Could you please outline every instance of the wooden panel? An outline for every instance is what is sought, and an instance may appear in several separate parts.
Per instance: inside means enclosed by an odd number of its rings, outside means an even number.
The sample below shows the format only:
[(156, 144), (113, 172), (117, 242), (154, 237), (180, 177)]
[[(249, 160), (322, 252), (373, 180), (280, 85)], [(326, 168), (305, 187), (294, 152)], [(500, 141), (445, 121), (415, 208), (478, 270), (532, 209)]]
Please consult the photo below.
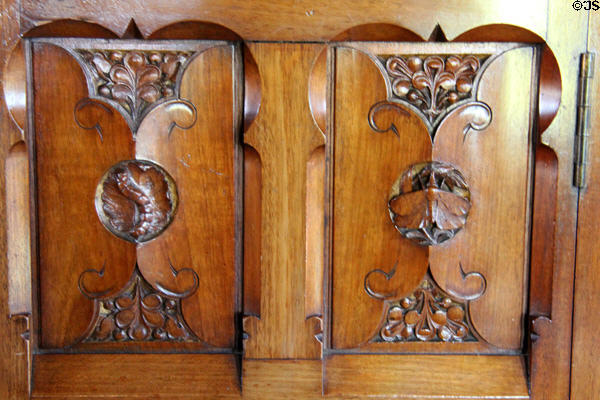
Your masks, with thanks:
[(246, 316), (243, 329), (249, 334), (245, 343), (246, 357), (251, 358), (319, 358), (320, 346), (314, 337), (319, 331), (312, 321), (306, 321), (305, 298), (306, 242), (305, 237), (307, 174), (308, 162), (314, 149), (324, 144), (324, 138), (312, 119), (308, 102), (308, 80), (312, 63), (323, 47), (315, 45), (251, 43), (249, 48), (258, 68), (262, 90), (262, 98), (258, 115), (245, 134), (244, 141), (256, 150), (262, 163), (261, 280), (261, 292), (260, 319)]
[[(140, 271), (150, 283), (158, 283), (170, 291), (181, 293), (194, 286), (194, 277), (188, 268), (196, 272), (198, 280), (197, 290), (181, 302), (185, 320), (196, 335), (211, 346), (232, 348), (234, 343), (234, 312), (236, 299), (235, 262), (235, 184), (236, 180), (234, 119), (232, 70), (233, 66), (233, 46), (221, 46), (206, 50), (198, 55), (185, 70), (181, 84), (180, 97), (190, 102), (193, 108), (189, 108), (184, 104), (166, 103), (152, 111), (140, 125), (136, 142), (136, 158), (151, 160), (165, 168), (176, 182), (179, 201), (176, 217), (168, 228), (154, 240), (138, 245), (137, 254)], [(187, 272), (177, 276), (171, 272), (171, 266), (177, 270), (185, 268)]]
[(170, 354), (142, 355), (132, 355), (90, 354), (88, 355), (39, 355), (35, 357), (33, 398), (96, 398), (125, 399), (134, 398), (203, 399), (240, 398), (240, 388), (233, 356), (229, 355)]
[(552, 305), (550, 318), (541, 317), (533, 321), (532, 330), (534, 334), (531, 352), (531, 383), (532, 397), (539, 400), (554, 399), (560, 400), (568, 398), (570, 390), (571, 328), (573, 312), (573, 287), (575, 252), (575, 241), (577, 214), (577, 191), (572, 187), (573, 177), (573, 156), (576, 109), (577, 81), (579, 66), (577, 60), (580, 52), (585, 51), (588, 14), (584, 12), (565, 12), (559, 7), (551, 7), (548, 11), (548, 32), (545, 38), (548, 44), (555, 54), (559, 64), (563, 88), (560, 108), (554, 121), (542, 135), (542, 142), (554, 150), (558, 159), (557, 199), (554, 268), (552, 272)]
[[(350, 58), (348, 49), (338, 48), (336, 58), (334, 184), (332, 347), (359, 347), (365, 351), (416, 352), (424, 351), (489, 352), (520, 351), (522, 345), (528, 256), (531, 159), (530, 111), (532, 96), (533, 47), (515, 49), (516, 44), (421, 44), (357, 43), (349, 45), (380, 58), (376, 61), (357, 51)], [(446, 163), (436, 174), (443, 174), (448, 165), (463, 177), (470, 194), (465, 227), (444, 243), (426, 247), (416, 245), (402, 236), (394, 227), (387, 208), (394, 185), (400, 185), (410, 166), (431, 161)], [(413, 293), (425, 278), (428, 265), (431, 273), (430, 281), (464, 310), (464, 320), (469, 332), (462, 343), (410, 343), (383, 338), (397, 343), (382, 343), (379, 330), (396, 324), (386, 321), (394, 302)], [(404, 72), (393, 71), (390, 55), (406, 55), (405, 60), (416, 53), (415, 63), (458, 62), (464, 72), (471, 61), (473, 70), (454, 81), (470, 79), (468, 88), (454, 93), (462, 103), (448, 112), (442, 96), (436, 95), (426, 114), (421, 109), (426, 101), (397, 94), (394, 80)], [(390, 75), (387, 91), (382, 73)], [(366, 189), (357, 191), (357, 183)], [(519, 102), (512, 99), (519, 92)], [(419, 191), (409, 193), (414, 198)]]
[(600, 141), (597, 136), (600, 131), (600, 117), (598, 113), (600, 102), (600, 79), (598, 79), (599, 64), (598, 55), (600, 48), (600, 41), (597, 36), (600, 31), (600, 19), (596, 13), (590, 11), (590, 19), (588, 51), (596, 52), (595, 67), (595, 76), (591, 84), (591, 98), (590, 133), (588, 166), (586, 187), (581, 190), (579, 200), (579, 212), (577, 232), (577, 243), (574, 308), (573, 323), (573, 347), (571, 385), (571, 399), (577, 399), (592, 398), (600, 393), (600, 368), (598, 361), (600, 350), (596, 345), (600, 340), (600, 324), (596, 310), (600, 288), (600, 246), (598, 242), (598, 227), (600, 223), (598, 213), (598, 203), (600, 199), (600, 156)]
[[(130, 278), (135, 262), (135, 246), (115, 237), (103, 227), (98, 218), (94, 205), (96, 187), (100, 178), (116, 161), (133, 158), (133, 137), (125, 121), (119, 114), (101, 106), (92, 106), (81, 109), (80, 123), (92, 129), (83, 129), (74, 120), (74, 109), (79, 101), (88, 97), (87, 86), (80, 66), (66, 51), (50, 44), (35, 44), (33, 61), (35, 93), (35, 142), (37, 153), (37, 203), (39, 210), (39, 272), (41, 319), (41, 347), (58, 348), (71, 345), (83, 335), (92, 318), (93, 303), (80, 292), (78, 280), (83, 271), (96, 270), (85, 275), (83, 283), (90, 291), (116, 293)], [(102, 134), (92, 127), (102, 119)]]
[[(28, 328), (27, 320), (21, 319), (12, 319), (8, 317), (10, 313), (8, 293), (8, 257), (10, 250), (7, 245), (7, 221), (11, 212), (4, 200), (0, 202), (0, 335), (0, 369), (2, 376), (0, 380), (0, 398), (11, 400), (20, 400), (27, 397), (29, 386), (28, 377), (29, 367), (26, 343), (21, 336)], [(7, 71), (7, 62), (14, 62), (14, 57), (10, 55), (12, 48), (20, 42), (19, 32), (20, 4), (14, 0), (5, 0), (0, 3), (2, 10), (0, 14), (0, 37), (2, 44), (0, 51), (0, 77), (1, 84), (0, 97), (0, 164), (2, 168), (6, 168), (6, 159), (14, 145), (23, 139), (20, 127), (16, 125), (9, 109), (11, 102), (7, 97), (14, 96), (13, 101), (19, 103), (26, 98), (24, 82), (17, 82), (9, 83), (9, 80), (25, 74), (25, 64), (18, 65), (12, 64), (21, 71)], [(7, 184), (6, 174), (0, 173), (0, 198), (5, 200)], [(11, 94), (6, 93), (7, 86), (13, 89), (19, 88), (20, 93), (16, 91)], [(23, 244), (29, 248), (28, 243)]]
[[(471, 292), (470, 285), (479, 285), (478, 281), (472, 282), (461, 273), (461, 267), (465, 274), (476, 272), (484, 277), (486, 285), (483, 295), (470, 303), (471, 319), (476, 331), (488, 342), (500, 348), (517, 349), (521, 348), (527, 285), (526, 270), (528, 261), (531, 139), (529, 123), (533, 58), (532, 48), (520, 48), (505, 53), (491, 63), (483, 73), (479, 86), (477, 99), (490, 107), (492, 115), (490, 125), (482, 131), (472, 129), (465, 134), (464, 129), (469, 122), (457, 115), (442, 122), (436, 134), (433, 153), (434, 159), (452, 164), (462, 172), (469, 186), (472, 204), (465, 227), (446, 246), (432, 246), (430, 254), (431, 273), (448, 293)], [(460, 113), (478, 112), (466, 109)]]
[[(450, 4), (441, 0), (426, 4), (419, 0), (397, 0), (378, 3), (368, 2), (354, 2), (350, 8), (345, 0), (335, 0), (317, 4), (310, 0), (303, 0), (286, 3), (266, 1), (256, 1), (249, 3), (237, 0), (204, 0), (200, 3), (182, 3), (175, 7), (157, 2), (146, 2), (142, 4), (132, 0), (111, 4), (100, 2), (80, 2), (76, 0), (39, 2), (34, 0), (25, 0), (22, 5), (26, 19), (23, 24), (28, 27), (34, 21), (67, 18), (97, 22), (120, 34), (126, 30), (131, 18), (135, 19), (143, 34), (147, 35), (161, 27), (180, 21), (208, 21), (226, 26), (248, 40), (297, 40), (304, 41), (327, 40), (350, 28), (375, 21), (403, 26), (417, 33), (424, 38), (428, 38), (436, 25), (440, 23), (449, 39), (474, 26), (501, 23), (524, 26), (545, 36), (548, 1), (538, 0), (525, 3), (518, 0), (491, 3), (486, 0), (471, 1), (467, 3)], [(431, 10), (444, 10), (433, 16)], [(235, 8), (235, 13), (226, 12)], [(573, 13), (569, 6), (568, 12)]]
[(334, 168), (333, 221), (332, 348), (352, 348), (364, 343), (375, 335), (382, 313), (383, 302), (369, 296), (365, 288), (365, 278), (373, 269), (389, 273), (389, 278), (380, 272), (372, 274), (371, 289), (380, 293), (393, 292), (392, 297), (397, 298), (410, 293), (419, 284), (427, 269), (427, 249), (402, 238), (391, 223), (387, 207), (391, 189), (397, 178), (412, 164), (431, 159), (431, 140), (424, 125), (418, 117), (408, 113), (384, 115), (388, 120), (378, 121), (378, 126), (387, 127), (393, 122), (400, 130), (398, 136), (391, 132), (377, 133), (369, 125), (369, 111), (373, 105), (386, 98), (386, 86), (380, 71), (367, 54), (347, 48), (338, 48), (336, 52), (335, 89)]
[(291, 398), (298, 399), (321, 399), (322, 367), (321, 362), (317, 360), (245, 360), (243, 364), (243, 399), (287, 399)]
[(366, 396), (370, 398), (425, 398), (430, 399), (465, 398), (490, 398), (525, 399), (529, 398), (524, 362), (521, 356), (492, 356), (426, 355), (394, 356), (364, 355), (356, 356), (341, 355), (329, 357), (326, 361), (326, 373), (325, 390), (326, 396)]
[(25, 143), (20, 141), (11, 148), (5, 164), (6, 194), (6, 205), (11, 210), (6, 221), (7, 227), (7, 236), (8, 280), (9, 296), (8, 301), (9, 311), (11, 315), (31, 313), (31, 267), (30, 258), (31, 250), (29, 245), (30, 241), (29, 172), (29, 159)]

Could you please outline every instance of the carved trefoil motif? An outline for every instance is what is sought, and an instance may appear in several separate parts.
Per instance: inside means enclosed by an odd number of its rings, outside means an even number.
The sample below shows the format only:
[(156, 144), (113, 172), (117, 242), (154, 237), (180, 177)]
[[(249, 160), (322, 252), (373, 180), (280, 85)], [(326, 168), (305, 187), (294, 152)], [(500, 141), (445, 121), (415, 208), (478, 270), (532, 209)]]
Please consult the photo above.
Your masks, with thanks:
[(89, 73), (90, 81), (90, 90), (92, 95), (104, 98), (116, 104), (125, 115), (132, 130), (135, 134), (141, 121), (153, 105), (164, 99), (178, 98), (177, 80), (179, 73), (183, 71), (184, 65), (192, 56), (193, 52), (177, 51), (168, 51), (164, 52), (135, 50), (131, 51), (117, 50), (77, 50), (78, 54), (82, 57)]
[(377, 337), (372, 341), (399, 342), (472, 342), (477, 340), (473, 333), (473, 329), (468, 318), (468, 302), (461, 302), (445, 293), (435, 283), (428, 273), (419, 286), (412, 294), (397, 301), (386, 302), (387, 310), (386, 319)]
[(181, 308), (181, 298), (191, 295), (196, 289), (197, 285), (192, 290), (180, 297), (169, 296), (154, 289), (144, 278), (136, 266), (128, 284), (115, 296), (108, 298), (95, 300), (97, 312), (92, 324), (92, 328), (83, 342), (172, 341), (185, 342), (198, 340), (184, 321)]
[(474, 81), (481, 68), (481, 64), (490, 56), (484, 55), (431, 55), (427, 56), (419, 55), (406, 56), (394, 55), (382, 59), (391, 87), (391, 101), (399, 101), (411, 105), (430, 127), (436, 127), (451, 107), (463, 100), (473, 99)]
[(403, 174), (393, 186), (388, 205), (391, 220), (398, 231), (405, 237), (421, 245), (437, 245), (453, 238), (456, 233), (465, 225), (471, 205), (469, 189), (464, 178), (460, 172), (449, 164), (438, 162), (430, 162), (413, 165)]

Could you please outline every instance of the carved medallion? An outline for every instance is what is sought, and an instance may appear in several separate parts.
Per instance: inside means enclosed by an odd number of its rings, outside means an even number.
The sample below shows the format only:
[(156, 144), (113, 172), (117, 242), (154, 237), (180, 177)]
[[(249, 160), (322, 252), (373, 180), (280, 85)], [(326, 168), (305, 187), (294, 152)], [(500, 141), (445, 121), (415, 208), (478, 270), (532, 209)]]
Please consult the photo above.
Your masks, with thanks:
[(407, 342), (414, 341), (433, 342), (437, 341), (450, 342), (477, 341), (471, 332), (470, 326), (467, 315), (467, 303), (461, 303), (442, 291), (428, 274), (415, 291), (410, 296), (403, 298), (398, 301), (388, 303), (388, 308), (386, 320), (375, 341), (398, 342)]
[(471, 206), (469, 189), (462, 174), (451, 165), (439, 162), (430, 162), (413, 165), (397, 180), (393, 186), (388, 205), (391, 220), (398, 231), (405, 237), (421, 245), (435, 245), (440, 244), (452, 238), (465, 224)]
[(461, 56), (455, 55), (433, 55), (429, 56), (392, 56), (385, 60), (385, 69), (391, 80), (391, 88), (394, 97), (415, 106), (422, 114), (427, 121), (431, 124), (451, 106), (461, 100), (471, 97), (473, 82), (485, 57), (479, 57), (472, 55)]
[[(196, 337), (191, 331), (184, 320), (181, 309), (181, 298), (167, 296), (157, 291), (146, 281), (136, 266), (132, 278), (123, 290), (114, 297), (102, 300), (96, 300), (97, 313), (90, 332), (83, 342), (165, 341), (197, 341)], [(194, 292), (197, 287), (197, 276), (196, 285), (186, 296)]]
[(158, 165), (149, 161), (135, 160), (129, 160), (117, 163), (106, 172), (98, 184), (96, 191), (95, 205), (98, 216), (105, 227), (114, 234), (122, 239), (137, 243), (149, 240), (160, 234), (171, 222), (176, 211), (178, 200), (177, 192), (175, 183), (166, 171)]
[(144, 115), (153, 104), (164, 98), (171, 98), (176, 97), (176, 80), (181, 67), (191, 56), (192, 52), (125, 51), (84, 50), (77, 51), (84, 59), (91, 74), (91, 82), (94, 95), (103, 97), (119, 104), (131, 120), (132, 129), (135, 133)]

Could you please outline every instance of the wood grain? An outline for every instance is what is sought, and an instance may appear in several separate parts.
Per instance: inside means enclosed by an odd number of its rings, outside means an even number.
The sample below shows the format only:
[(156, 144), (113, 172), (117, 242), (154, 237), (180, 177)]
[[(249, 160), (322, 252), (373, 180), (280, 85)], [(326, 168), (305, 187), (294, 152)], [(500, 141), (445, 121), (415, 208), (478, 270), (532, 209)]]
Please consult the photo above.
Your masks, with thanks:
[(555, 248), (555, 238), (556, 224), (558, 164), (557, 156), (552, 149), (542, 144), (536, 147), (536, 154), (534, 198), (534, 207), (532, 217), (532, 238), (529, 304), (529, 314), (534, 317), (541, 316), (550, 317), (552, 308), (552, 294)]
[(32, 310), (31, 303), (31, 264), (30, 260), (31, 250), (29, 245), (30, 241), (29, 190), (29, 161), (27, 149), (25, 143), (20, 141), (11, 148), (5, 162), (6, 196), (6, 206), (11, 210), (6, 221), (7, 228), (8, 290), (8, 307), (10, 315), (25, 314), (30, 314)]
[(552, 273), (552, 298), (551, 321), (541, 319), (533, 324), (533, 332), (540, 336), (532, 344), (531, 356), (532, 364), (530, 373), (532, 397), (539, 400), (554, 399), (564, 399), (569, 397), (571, 344), (571, 330), (567, 327), (571, 327), (573, 308), (573, 290), (576, 222), (577, 208), (577, 192), (572, 187), (573, 169), (573, 134), (564, 134), (575, 132), (575, 117), (578, 69), (578, 63), (574, 62), (585, 49), (588, 15), (584, 13), (564, 13), (558, 8), (550, 7), (548, 11), (548, 33), (544, 37), (557, 59), (563, 83), (561, 106), (551, 125), (546, 129), (541, 138), (542, 142), (554, 150), (558, 158), (557, 200), (554, 266)]
[[(554, 269), (541, 277), (545, 286), (542, 309), (549, 312), (552, 323), (540, 318), (534, 329), (540, 336), (534, 344), (532, 356), (532, 396), (541, 399), (568, 399), (569, 382), (574, 249), (577, 194), (570, 186), (571, 172), (572, 132), (574, 128), (574, 103), (577, 66), (574, 61), (578, 53), (584, 49), (587, 12), (572, 12), (569, 4), (553, 7), (553, 2), (535, 1), (524, 4), (515, 0), (498, 4), (477, 0), (468, 4), (424, 3), (417, 1), (387, 2), (376, 5), (364, 1), (348, 7), (347, 3), (337, 0), (319, 5), (307, 1), (279, 4), (260, 1), (247, 4), (235, 1), (217, 2), (206, 0), (174, 7), (156, 2), (141, 3), (131, 0), (117, 4), (102, 2), (81, 2), (77, 0), (38, 2), (28, 0), (21, 2), (25, 12), (22, 31), (56, 18), (69, 18), (98, 22), (116, 32), (126, 32), (131, 17), (135, 18), (143, 34), (148, 35), (162, 27), (183, 19), (197, 19), (211, 22), (171, 27), (160, 33), (170, 38), (189, 34), (193, 39), (209, 33), (222, 38), (226, 34), (253, 40), (325, 40), (345, 31), (346, 39), (360, 39), (377, 35), (390, 40), (385, 34), (393, 31), (402, 36), (403, 25), (408, 35), (414, 34), (417, 38), (427, 38), (439, 22), (449, 39), (472, 27), (496, 22), (509, 23), (531, 30), (539, 38), (547, 40), (558, 60), (563, 78), (562, 108), (542, 139), (556, 154), (558, 159), (556, 237), (554, 246), (548, 245), (543, 257), (554, 260)], [(588, 311), (592, 290), (598, 286), (596, 281), (588, 278), (593, 274), (595, 262), (592, 242), (584, 238), (594, 235), (592, 229), (582, 224), (579, 232), (582, 242), (579, 252), (582, 265), (578, 270), (577, 297), (575, 308), (574, 364), (572, 384), (572, 398), (589, 398), (595, 394), (594, 380), (597, 373), (590, 345), (596, 333), (580, 328), (593, 326), (592, 316)], [(2, 318), (0, 322), (0, 375), (10, 377), (0, 380), (0, 398), (24, 399), (27, 368), (23, 368), (24, 341), (18, 336), (26, 328), (20, 323), (14, 323)], [(19, 30), (19, 7), (9, 0), (2, 0), (2, 32), (3, 46), (0, 50), (3, 61)], [(71, 21), (35, 30), (32, 35), (72, 35), (76, 32), (97, 37), (114, 37), (111, 32), (99, 26), (92, 29), (85, 22)], [(7, 315), (5, 252), (5, 223), (7, 219), (4, 204), (0, 205), (0, 315)], [(3, 107), (0, 116), (0, 159), (4, 160), (19, 134)], [(301, 291), (294, 291), (293, 300), (280, 307), (277, 314), (287, 322), (304, 317)], [(345, 373), (339, 387), (356, 383), (365, 359), (361, 358)], [(252, 393), (260, 398), (262, 391), (269, 392), (269, 380), (278, 371), (276, 366), (270, 369), (257, 367), (267, 377), (260, 386), (252, 387)], [(470, 365), (456, 364), (470, 372), (470, 378), (454, 381), (460, 388), (481, 380), (480, 374), (473, 373)], [(376, 27), (361, 30), (351, 28), (375, 21), (392, 24), (396, 29), (383, 30)], [(298, 328), (297, 322), (284, 337), (304, 337), (313, 340), (310, 334)], [(143, 398), (157, 396), (179, 398), (159, 391), (147, 393), (142, 385), (136, 387)], [(592, 208), (586, 199), (594, 199), (594, 191), (588, 189), (580, 204), (583, 213)], [(280, 378), (278, 387), (270, 393), (286, 398), (285, 378)], [(371, 390), (368, 382), (350, 392), (363, 390), (371, 392), (388, 387), (385, 382)], [(395, 357), (377, 366), (389, 366), (388, 370), (396, 371), (399, 359)], [(54, 394), (50, 388), (45, 395), (61, 398), (71, 398), (65, 385), (62, 392)], [(272, 328), (273, 346), (280, 350), (285, 345)], [(550, 124), (550, 119), (540, 103), (541, 125)], [(533, 237), (534, 246), (542, 246), (550, 239), (544, 234), (541, 238)], [(300, 269), (293, 279), (305, 282), (307, 269)], [(499, 40), (494, 35), (502, 31), (488, 28), (489, 38), (477, 40)], [(297, 375), (317, 379), (316, 368)], [(279, 271), (272, 263), (269, 268), (273, 279), (280, 279)], [(304, 255), (305, 247), (293, 240), (291, 246)], [(4, 175), (0, 173), (0, 197), (4, 198)], [(283, 270), (288, 272), (297, 267), (298, 257)], [(77, 387), (85, 393), (87, 382), (80, 378)], [(263, 354), (269, 353), (269, 338), (265, 336)], [(513, 40), (524, 36), (503, 34), (504, 40)], [(78, 370), (89, 370), (87, 363), (79, 363)], [(62, 361), (51, 364), (56, 370), (65, 365)], [(263, 63), (270, 58), (268, 51), (263, 49)], [(260, 303), (260, 289), (251, 296)], [(199, 385), (212, 388), (211, 384), (198, 379)], [(252, 283), (260, 288), (263, 282), (253, 278)], [(261, 231), (270, 231), (270, 226), (258, 226)], [(287, 228), (295, 233), (292, 239), (300, 235), (295, 228)], [(300, 182), (293, 188), (305, 187), (307, 182)], [(269, 232), (267, 238), (272, 241), (277, 236)], [(222, 397), (218, 391), (207, 398)], [(340, 396), (328, 395), (342, 398), (350, 396), (340, 391)], [(293, 375), (293, 368), (280, 367)], [(170, 355), (160, 355), (168, 361), (173, 361)], [(447, 381), (448, 375), (440, 375), (440, 381)], [(181, 382), (180, 387), (186, 386), (189, 393), (189, 383)], [(71, 378), (64, 373), (61, 383)], [(110, 398), (119, 398), (120, 393), (112, 393)], [(279, 129), (287, 131), (287, 125), (282, 123)], [(299, 224), (302, 235), (306, 225)], [(251, 256), (260, 259), (260, 251)], [(128, 380), (138, 372), (129, 372)], [(216, 26), (212, 30), (206, 27), (212, 23)], [(548, 286), (553, 288), (548, 300)], [(398, 396), (396, 392), (381, 397)], [(289, 146), (288, 151), (295, 151), (297, 147)], [(298, 397), (302, 396), (299, 390), (293, 393)], [(247, 248), (257, 245), (246, 242)], [(307, 76), (303, 68), (299, 75)], [(312, 382), (305, 385), (311, 391)], [(291, 169), (285, 173), (295, 176)], [(262, 169), (257, 162), (254, 169)], [(143, 366), (157, 365), (158, 361)], [(521, 389), (521, 380), (515, 379)], [(236, 13), (227, 12), (235, 7)], [(278, 229), (277, 234), (288, 231)], [(293, 202), (303, 210), (303, 205)], [(474, 361), (473, 366), (482, 366)], [(228, 26), (220, 31), (221, 25)], [(278, 300), (286, 299), (283, 294)], [(147, 379), (154, 376), (142, 375)], [(505, 377), (500, 370), (499, 377)], [(190, 398), (185, 394), (180, 398)], [(136, 361), (135, 366), (143, 365)]]
[(23, 42), (19, 42), (12, 50), (5, 65), (4, 72), (4, 97), (7, 109), (13, 121), (19, 129), (23, 132), (26, 122), (27, 115), (26, 110), (26, 71), (24, 46)]
[[(27, 331), (26, 320), (9, 319), (8, 278), (8, 264), (7, 227), (6, 222), (11, 211), (4, 200), (0, 202), (0, 338), (0, 377), (0, 398), (11, 400), (21, 400), (25, 398), (29, 390), (28, 372), (30, 368), (28, 361), (27, 346), (21, 335)], [(22, 139), (22, 134), (14, 123), (6, 107), (7, 103), (5, 96), (5, 84), (22, 87), (22, 83), (16, 82), (9, 83), (10, 76), (5, 75), (6, 63), (10, 56), (11, 49), (19, 43), (20, 17), (20, 4), (13, 0), (1, 0), (0, 5), (1, 9), (0, 18), (0, 38), (2, 42), (0, 50), (0, 111), (0, 161), (3, 168), (10, 153), (10, 149)], [(5, 173), (0, 173), (0, 198), (5, 200), (7, 184)], [(23, 246), (30, 247), (25, 242)], [(25, 74), (24, 70), (18, 74)]]
[[(35, 357), (34, 377), (36, 384), (34, 388), (32, 398), (119, 398), (123, 399), (136, 398), (203, 399), (240, 398), (240, 388), (233, 356), (227, 355), (176, 354), (144, 355), (84, 354), (78, 355), (39, 355)], [(192, 390), (200, 387), (203, 390)]]
[(179, 199), (179, 206), (172, 224), (155, 240), (138, 245), (137, 254), (140, 271), (151, 284), (159, 284), (170, 291), (182, 293), (193, 286), (193, 273), (174, 275), (171, 269), (191, 268), (198, 276), (198, 287), (193, 295), (183, 300), (182, 306), (185, 319), (194, 333), (202, 340), (216, 347), (234, 347), (234, 318), (236, 289), (235, 280), (235, 140), (233, 108), (233, 46), (217, 46), (200, 53), (185, 70), (182, 80), (180, 97), (190, 103), (166, 103), (151, 112), (140, 125), (136, 142), (136, 157), (154, 161), (166, 169), (176, 182)]
[(480, 131), (472, 129), (465, 135), (464, 130), (469, 122), (457, 115), (450, 116), (442, 122), (436, 134), (433, 152), (434, 159), (452, 164), (463, 173), (470, 189), (472, 205), (465, 228), (446, 246), (435, 246), (430, 249), (430, 266), (433, 275), (447, 292), (472, 294), (480, 284), (477, 280), (465, 278), (460, 271), (462, 265), (463, 273), (480, 272), (487, 283), (484, 295), (471, 303), (470, 314), (476, 330), (487, 342), (501, 348), (518, 349), (522, 346), (527, 282), (526, 270), (528, 263), (529, 210), (531, 177), (530, 168), (532, 150), (529, 120), (533, 99), (530, 88), (533, 66), (533, 48), (518, 48), (502, 54), (483, 73), (476, 98), (488, 105), (492, 113), (490, 126)]
[(386, 128), (393, 122), (399, 129), (398, 137), (391, 131), (379, 133), (371, 129), (368, 118), (370, 106), (386, 98), (385, 82), (379, 70), (367, 54), (352, 49), (340, 47), (336, 51), (335, 92), (334, 177), (333, 208), (332, 313), (332, 348), (353, 348), (368, 341), (376, 332), (383, 309), (382, 302), (369, 296), (365, 288), (365, 277), (371, 271), (379, 269), (394, 276), (388, 278), (382, 273), (372, 274), (371, 287), (379, 293), (393, 293), (390, 297), (397, 298), (410, 294), (419, 284), (427, 269), (427, 249), (402, 238), (390, 221), (387, 206), (392, 186), (398, 177), (412, 164), (431, 160), (431, 140), (424, 124), (418, 117), (406, 111), (383, 115), (377, 125)]
[(262, 223), (261, 219), (262, 203), (262, 170), (260, 157), (256, 151), (250, 146), (244, 146), (244, 272), (243, 276), (244, 288), (244, 314), (249, 315), (260, 316), (261, 292), (261, 247)]
[(519, 356), (435, 355), (417, 355), (389, 357), (378, 355), (335, 355), (326, 359), (326, 371), (325, 390), (326, 396), (343, 396), (357, 398), (418, 398), (423, 399), (468, 398), (494, 398), (529, 399), (524, 360)]
[[(94, 207), (94, 197), (98, 180), (117, 161), (134, 158), (132, 135), (126, 123), (118, 113), (95, 107), (83, 108), (80, 120), (92, 127), (99, 121), (104, 133), (102, 138), (95, 129), (83, 129), (76, 124), (73, 115), (77, 102), (87, 97), (87, 87), (79, 65), (66, 51), (50, 44), (36, 44), (34, 48), (35, 118), (35, 140), (37, 155), (36, 171), (37, 177), (37, 204), (39, 212), (39, 274), (41, 317), (41, 348), (60, 348), (71, 345), (83, 334), (92, 317), (93, 303), (82, 295), (77, 284), (80, 274), (91, 269), (98, 271), (87, 273), (83, 282), (90, 291), (116, 293), (129, 280), (135, 263), (135, 245), (116, 238), (101, 225)], [(63, 91), (56, 81), (69, 88)]]
[(245, 360), (243, 364), (243, 398), (260, 400), (265, 399), (321, 399), (322, 366), (321, 361), (315, 360)]
[[(200, 3), (186, 3), (175, 6), (158, 2), (140, 4), (134, 0), (112, 4), (99, 2), (83, 3), (76, 0), (39, 2), (28, 0), (21, 3), (25, 18), (23, 28), (27, 29), (38, 21), (66, 18), (96, 22), (119, 34), (125, 31), (130, 19), (134, 18), (142, 33), (147, 36), (160, 28), (178, 21), (202, 21), (222, 25), (247, 40), (298, 40), (309, 41), (330, 39), (355, 26), (376, 22), (398, 25), (414, 32), (423, 38), (428, 38), (439, 22), (449, 40), (474, 26), (501, 23), (522, 26), (544, 37), (547, 29), (545, 16), (549, 8), (546, 1), (538, 0), (525, 3), (515, 0), (492, 4), (484, 0), (452, 4), (438, 0), (431, 3), (424, 3), (419, 0), (404, 1), (398, 0), (383, 3), (355, 2), (350, 8), (344, 0), (336, 0), (319, 4), (306, 0), (283, 4), (263, 1), (249, 3), (236, 0), (219, 1), (204, 0)], [(423, 17), (431, 14), (432, 10), (444, 10), (431, 18)], [(235, 9), (235, 13), (225, 11)]]
[[(600, 289), (600, 277), (598, 271), (600, 264), (600, 248), (597, 237), (599, 220), (597, 206), (600, 196), (598, 185), (600, 181), (600, 141), (597, 136), (600, 131), (600, 118), (598, 114), (600, 83), (598, 79), (598, 57), (596, 54), (595, 67), (595, 77), (592, 84), (592, 109), (590, 121), (590, 131), (594, 136), (590, 137), (589, 146), (589, 158), (586, 187), (581, 190), (579, 200), (579, 212), (577, 232), (577, 247), (573, 325), (573, 347), (571, 383), (571, 399), (589, 398), (600, 393), (600, 383), (597, 378), (600, 374), (600, 367), (597, 362), (600, 352), (596, 344), (600, 339), (600, 325), (595, 310)], [(597, 54), (600, 48), (600, 41), (597, 36), (600, 31), (600, 19), (594, 12), (590, 12), (590, 25), (588, 33), (588, 50)]]
[(308, 100), (308, 81), (310, 70), (315, 58), (323, 49), (321, 45), (275, 44), (259, 44), (251, 43), (249, 49), (257, 65), (262, 87), (262, 96), (260, 112), (244, 136), (245, 143), (253, 147), (260, 157), (262, 166), (261, 279), (261, 295), (260, 318), (246, 317), (243, 328), (249, 336), (245, 343), (246, 358), (317, 358), (320, 354), (320, 345), (313, 336), (317, 333), (313, 321), (305, 321), (306, 271), (306, 178), (309, 159), (315, 148), (324, 144), (323, 136), (312, 120)]

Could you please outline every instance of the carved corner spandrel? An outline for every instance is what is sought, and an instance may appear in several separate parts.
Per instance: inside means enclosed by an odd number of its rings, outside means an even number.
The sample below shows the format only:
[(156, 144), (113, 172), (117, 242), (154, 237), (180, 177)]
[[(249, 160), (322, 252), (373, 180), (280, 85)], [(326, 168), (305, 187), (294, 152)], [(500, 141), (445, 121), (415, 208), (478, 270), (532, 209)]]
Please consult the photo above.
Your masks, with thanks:
[(102, 50), (80, 49), (76, 51), (85, 62), (91, 91), (91, 95), (100, 97), (108, 100), (120, 110), (128, 121), (134, 134), (148, 111), (156, 104), (165, 99), (178, 98), (178, 79), (184, 66), (193, 55), (193, 51), (146, 51)]
[(417, 289), (411, 294), (397, 301), (385, 303), (386, 314), (385, 321), (378, 334), (372, 341), (397, 342), (468, 342), (477, 341), (474, 329), (469, 319), (468, 310), (468, 301), (462, 301), (444, 292), (435, 282), (428, 273)]
[(128, 284), (116, 296), (95, 299), (95, 316), (82, 342), (87, 343), (118, 342), (170, 341), (177, 342), (195, 342), (199, 341), (195, 334), (191, 331), (184, 319), (181, 307), (181, 299), (193, 294), (197, 285), (187, 292), (180, 295), (174, 295), (164, 290), (156, 290), (145, 280), (137, 267), (136, 267)]

